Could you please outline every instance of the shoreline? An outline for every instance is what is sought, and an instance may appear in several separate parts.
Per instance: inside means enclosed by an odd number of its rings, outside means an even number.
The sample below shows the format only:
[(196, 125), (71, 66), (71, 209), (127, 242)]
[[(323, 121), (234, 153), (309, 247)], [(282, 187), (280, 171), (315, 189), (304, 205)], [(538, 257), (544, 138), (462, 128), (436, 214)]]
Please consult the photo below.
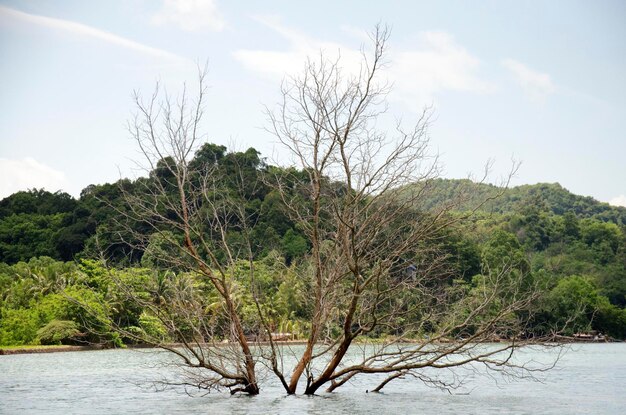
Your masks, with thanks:
[[(47, 346), (41, 345), (11, 346), (0, 346), (0, 356), (6, 355), (29, 354), (54, 353), (103, 350), (124, 349), (148, 349), (150, 348), (159, 349), (160, 347), (148, 344), (136, 344), (132, 345), (127, 345), (123, 348), (117, 348), (105, 347), (101, 345), (51, 345)], [(601, 340), (579, 339), (571, 337), (561, 336), (558, 343), (569, 344), (577, 343), (584, 344), (592, 343), (596, 344), (615, 343), (621, 343), (624, 341), (614, 340)], [(291, 341), (275, 341), (274, 343), (278, 345), (304, 345), (308, 342), (304, 340), (293, 340)], [(165, 345), (168, 347), (184, 347), (182, 343), (174, 343)], [(254, 345), (265, 346), (269, 345), (269, 342), (258, 342)]]
[[(56, 353), (82, 351), (109, 350), (122, 349), (162, 349), (161, 347), (149, 344), (134, 344), (132, 345), (126, 345), (122, 348), (118, 347), (107, 347), (100, 345), (40, 345), (10, 346), (0, 346), (0, 356), (6, 355), (29, 354)], [(307, 341), (303, 340), (294, 340), (292, 341), (276, 341), (273, 343), (280, 345), (306, 345)], [(164, 345), (168, 347), (184, 347), (183, 343), (173, 343)], [(269, 342), (256, 342), (255, 345), (266, 346), (270, 344)], [(228, 345), (226, 343), (221, 345)]]
[(85, 351), (94, 350), (104, 350), (104, 348), (100, 346), (87, 345), (83, 346), (60, 345), (40, 346), (34, 345), (36, 346), (11, 346), (7, 348), (0, 346), (0, 356), (4, 355), (27, 354), (55, 353), (60, 352)]

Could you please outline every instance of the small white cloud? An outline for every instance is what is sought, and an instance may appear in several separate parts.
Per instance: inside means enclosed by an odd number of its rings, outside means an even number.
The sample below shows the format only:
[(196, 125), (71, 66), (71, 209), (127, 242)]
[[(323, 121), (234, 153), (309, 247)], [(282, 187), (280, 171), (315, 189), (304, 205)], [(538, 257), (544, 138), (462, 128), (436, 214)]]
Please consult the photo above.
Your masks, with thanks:
[(153, 16), (152, 21), (154, 24), (161, 25), (172, 23), (183, 30), (193, 32), (199, 32), (208, 30), (215, 31), (221, 31), (225, 26), (225, 22), (217, 6), (215, 0), (164, 0), (163, 8)]
[(532, 101), (537, 102), (541, 102), (545, 100), (547, 96), (555, 92), (556, 88), (548, 74), (535, 71), (521, 63), (512, 59), (504, 59), (501, 63), (513, 76), (518, 84), (523, 88), (528, 98)]
[(611, 205), (616, 206), (626, 207), (626, 195), (620, 195), (613, 198), (607, 202)]
[(489, 93), (496, 89), (495, 85), (480, 78), (478, 72), (481, 64), (480, 60), (456, 42), (453, 36), (445, 32), (422, 32), (419, 36), (419, 48), (408, 50), (400, 50), (391, 54), (390, 59), (392, 63), (390, 70), (395, 86), (393, 95), (410, 104), (417, 99), (419, 108), (424, 103), (433, 100), (435, 95), (441, 91), (453, 91), (479, 93)]
[(32, 158), (26, 158), (19, 160), (13, 160), (0, 158), (0, 199), (8, 196), (18, 191), (26, 190), (34, 188), (44, 188), (49, 191), (54, 192), (58, 190), (67, 190), (69, 187), (69, 183), (64, 173), (38, 162)]
[(258, 21), (280, 35), (288, 41), (290, 46), (287, 51), (265, 50), (238, 50), (233, 52), (233, 57), (249, 69), (255, 71), (272, 79), (281, 79), (286, 75), (294, 75), (300, 73), (308, 57), (315, 59), (322, 51), (327, 59), (333, 60), (341, 56), (343, 69), (349, 72), (358, 71), (360, 56), (360, 52), (333, 42), (326, 42), (314, 39), (298, 31), (282, 25), (276, 16), (255, 16), (254, 20)]
[(7, 19), (10, 21), (16, 21), (71, 33), (75, 35), (97, 39), (112, 44), (136, 51), (144, 54), (163, 59), (182, 61), (184, 59), (172, 53), (156, 48), (151, 47), (93, 27), (72, 21), (31, 14), (23, 12), (0, 5), (0, 19)]
[[(421, 109), (423, 105), (432, 103), (435, 94), (444, 90), (480, 93), (490, 92), (496, 89), (494, 85), (481, 79), (477, 74), (481, 61), (456, 43), (452, 36), (443, 32), (421, 32), (420, 43), (415, 49), (391, 49), (387, 57), (391, 64), (386, 71), (386, 78), (395, 85), (391, 98), (405, 103), (414, 109)], [(232, 55), (249, 69), (276, 78), (281, 78), (288, 74), (296, 74), (300, 72), (307, 57), (316, 58), (322, 51), (326, 58), (333, 60), (340, 54), (344, 71), (350, 73), (359, 72), (362, 54), (360, 48), (352, 48), (336, 43), (320, 41), (284, 26), (274, 17), (256, 17), (255, 19), (282, 36), (289, 42), (288, 50), (237, 50)], [(343, 27), (344, 32), (363, 41), (366, 46), (369, 40), (366, 33), (352, 27)]]

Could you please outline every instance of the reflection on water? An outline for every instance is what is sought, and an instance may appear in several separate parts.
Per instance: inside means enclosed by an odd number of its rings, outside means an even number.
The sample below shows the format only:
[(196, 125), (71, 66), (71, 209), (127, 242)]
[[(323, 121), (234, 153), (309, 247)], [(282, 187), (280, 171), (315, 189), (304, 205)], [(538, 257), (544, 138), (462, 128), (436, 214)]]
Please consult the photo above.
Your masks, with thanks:
[[(611, 414), (626, 413), (626, 344), (575, 344), (561, 360), (557, 368), (543, 375), (543, 382), (515, 381), (478, 376), (472, 372), (461, 373), (468, 381), (464, 388), (451, 394), (427, 387), (413, 380), (404, 380), (388, 385), (383, 394), (365, 393), (377, 383), (366, 377), (358, 378), (331, 394), (323, 393), (316, 397), (286, 396), (280, 385), (269, 377), (258, 397), (231, 396), (226, 393), (213, 393), (207, 396), (191, 397), (179, 390), (154, 391), (150, 381), (159, 381), (167, 370), (158, 364), (169, 360), (169, 355), (154, 351), (117, 350), (0, 356), (0, 414), (77, 414), (160, 413), (253, 414), (277, 413), (344, 414), (401, 414), (412, 413), (431, 414), (488, 413), (533, 414)], [(546, 360), (548, 352), (527, 357)]]

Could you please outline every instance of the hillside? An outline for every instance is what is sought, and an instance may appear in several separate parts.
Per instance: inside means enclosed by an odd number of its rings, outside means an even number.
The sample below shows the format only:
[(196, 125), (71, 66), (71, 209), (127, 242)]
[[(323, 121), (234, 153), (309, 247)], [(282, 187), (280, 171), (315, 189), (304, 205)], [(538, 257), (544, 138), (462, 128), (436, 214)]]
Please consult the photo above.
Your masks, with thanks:
[[(66, 193), (53, 193), (35, 189), (25, 192), (18, 192), (0, 201), (0, 261), (11, 264), (21, 261), (28, 261), (31, 257), (46, 256), (65, 261), (71, 260), (81, 253), (96, 233), (98, 226), (110, 225), (115, 211), (110, 207), (120, 205), (120, 184), (132, 189), (132, 182), (124, 180), (116, 184), (92, 185), (82, 191), (80, 199), (76, 200)], [(558, 184), (546, 184), (524, 185), (506, 189), (487, 184), (474, 183), (468, 180), (450, 179), (438, 179), (429, 183), (429, 189), (420, 208), (428, 210), (463, 199), (455, 208), (462, 211), (479, 207), (478, 211), (504, 214), (523, 213), (531, 206), (532, 210), (561, 216), (571, 212), (579, 219), (593, 219), (622, 226), (626, 225), (626, 208), (609, 206), (590, 197), (575, 195)], [(298, 233), (291, 229), (292, 225), (276, 205), (276, 199), (266, 188), (262, 193), (249, 196), (262, 206), (263, 213), (258, 224), (259, 243), (269, 249), (287, 249), (290, 253), (298, 243), (289, 242), (294, 237), (299, 238)], [(250, 164), (249, 173), (253, 178), (264, 169), (256, 151), (252, 149), (245, 153), (225, 153), (227, 149), (214, 146), (207, 146), (213, 152), (218, 151), (225, 170), (237, 159), (239, 163)], [(109, 240), (109, 254), (118, 259), (129, 256), (129, 250)], [(142, 252), (135, 252), (131, 260), (136, 263)]]
[[(125, 219), (128, 197), (156, 187), (175, 200), (175, 189), (171, 181), (170, 159), (162, 159), (148, 177), (86, 187), (78, 200), (65, 193), (36, 190), (14, 193), (0, 203), (0, 345), (55, 343), (88, 334), (91, 342), (120, 345), (133, 340), (132, 336), (124, 338), (102, 326), (102, 320), (113, 320), (131, 334), (143, 330), (170, 341), (179, 341), (177, 332), (165, 330), (142, 305), (126, 303), (128, 291), (140, 299), (152, 298), (160, 305), (171, 287), (205, 286), (201, 279), (193, 281), (184, 263), (162, 261), (178, 248), (173, 243), (181, 238), (180, 229), (170, 225), (155, 231), (143, 221)], [(390, 263), (387, 273), (398, 281), (397, 263), (411, 262), (411, 280), (418, 275), (447, 296), (482, 294), (478, 288), (497, 270), (524, 283), (523, 287), (537, 289), (537, 303), (517, 316), (532, 315), (526, 335), (551, 333), (556, 326), (565, 335), (593, 330), (626, 340), (626, 210), (574, 194), (557, 184), (526, 185), (505, 189), (464, 180), (439, 180), (398, 189), (402, 192), (425, 190), (422, 204), (402, 213), (400, 220), (381, 227), (383, 233), (401, 235), (408, 221), (419, 221), (428, 216), (418, 210), (454, 206), (459, 210), (479, 208), (480, 213), (414, 242), (420, 253)], [(229, 247), (248, 248), (253, 266), (236, 263), (232, 269), (242, 282), (252, 268), (262, 279), (261, 291), (274, 315), (272, 324), (280, 330), (304, 336), (311, 317), (309, 305), (311, 242), (288, 214), (283, 197), (269, 184), (278, 177), (286, 189), (292, 189), (291, 203), (301, 203), (305, 211), (310, 200), (297, 194), (308, 181), (307, 172), (266, 165), (256, 150), (229, 153), (224, 146), (205, 144), (190, 163), (197, 173), (209, 168), (220, 179), (212, 198), (242, 207), (250, 221), (249, 228), (227, 216), (226, 248), (219, 244), (224, 235), (211, 230), (201, 217), (202, 231), (217, 262), (228, 263)], [(339, 246), (333, 234), (327, 234), (324, 247)], [(251, 296), (242, 296), (247, 311), (255, 308)], [(172, 215), (171, 204), (158, 205), (164, 216)], [(68, 298), (79, 297), (86, 308), (76, 307)], [(214, 292), (204, 292), (200, 298), (212, 301)], [(402, 295), (412, 296), (415, 291), (403, 288)], [(99, 310), (98, 319), (84, 310)], [(126, 281), (130, 286), (118, 288), (118, 281)], [(198, 309), (214, 309), (207, 302)], [(198, 208), (210, 210), (214, 205), (206, 204)], [(258, 324), (249, 319), (248, 328)], [(390, 334), (382, 331), (371, 336)], [(452, 213), (448, 218), (463, 216)]]
[(600, 202), (591, 197), (577, 195), (572, 193), (557, 183), (540, 183), (532, 185), (523, 185), (505, 189), (489, 184), (474, 183), (465, 179), (437, 179), (432, 182), (433, 188), (423, 206), (427, 209), (431, 209), (453, 200), (463, 193), (467, 195), (466, 201), (459, 206), (460, 211), (473, 208), (483, 201), (502, 192), (502, 195), (486, 203), (480, 207), (480, 211), (500, 213), (509, 213), (518, 212), (526, 206), (533, 205), (544, 211), (552, 212), (557, 215), (562, 215), (567, 212), (571, 212), (580, 218), (595, 218), (607, 222), (612, 222), (619, 225), (626, 225), (626, 208), (612, 206), (607, 203)]

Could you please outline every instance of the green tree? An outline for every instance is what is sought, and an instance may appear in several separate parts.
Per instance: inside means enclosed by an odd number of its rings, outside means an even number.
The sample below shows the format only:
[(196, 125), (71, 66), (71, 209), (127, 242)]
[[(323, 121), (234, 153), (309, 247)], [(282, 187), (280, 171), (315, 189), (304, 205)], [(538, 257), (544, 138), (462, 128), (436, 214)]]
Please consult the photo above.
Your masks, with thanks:
[(523, 273), (529, 273), (530, 267), (526, 255), (516, 237), (512, 234), (503, 230), (496, 230), (491, 237), (488, 242), (484, 245), (481, 256), (481, 260), (483, 269), (490, 270), (498, 272), (505, 268), (509, 268), (517, 270)]
[(308, 250), (308, 246), (307, 241), (302, 235), (290, 228), (285, 234), (282, 240), (283, 249), (285, 253), (288, 264), (295, 258), (303, 256)]

